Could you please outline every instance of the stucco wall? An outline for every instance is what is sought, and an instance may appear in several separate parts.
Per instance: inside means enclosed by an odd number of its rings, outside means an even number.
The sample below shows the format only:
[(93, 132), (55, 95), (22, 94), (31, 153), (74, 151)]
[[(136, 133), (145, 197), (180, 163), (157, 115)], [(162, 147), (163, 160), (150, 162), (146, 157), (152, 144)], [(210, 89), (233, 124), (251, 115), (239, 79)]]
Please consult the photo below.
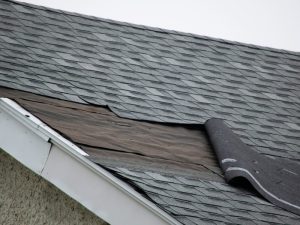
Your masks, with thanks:
[(100, 219), (80, 204), (65, 194), (54, 186), (25, 167), (2, 150), (0, 148), (0, 224), (11, 225), (40, 225), (44, 224), (51, 225), (102, 225), (107, 224)]

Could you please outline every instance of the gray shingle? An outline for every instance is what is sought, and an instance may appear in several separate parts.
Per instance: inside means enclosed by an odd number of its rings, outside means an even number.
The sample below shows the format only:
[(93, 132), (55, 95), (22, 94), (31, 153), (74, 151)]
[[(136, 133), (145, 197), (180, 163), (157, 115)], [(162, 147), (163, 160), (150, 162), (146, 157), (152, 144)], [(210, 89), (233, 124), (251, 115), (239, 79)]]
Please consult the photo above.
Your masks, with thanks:
[[(199, 179), (193, 179), (185, 177), (177, 177), (173, 175), (163, 175), (156, 172), (149, 172), (118, 168), (117, 170), (124, 176), (134, 177), (133, 181), (145, 190), (150, 198), (155, 202), (160, 203), (160, 206), (167, 211), (175, 213), (173, 216), (180, 221), (186, 221), (187, 218), (191, 217), (195, 219), (194, 221), (209, 221), (212, 223), (220, 224), (222, 222), (231, 224), (258, 224), (273, 223), (282, 224), (286, 221), (300, 221), (299, 216), (281, 209), (273, 205), (245, 190), (236, 188), (221, 182), (216, 182), (206, 181)], [(167, 183), (171, 178), (172, 182), (173, 191)], [(147, 180), (148, 184), (142, 183)], [(219, 194), (217, 198), (217, 191)]]
[(199, 102), (204, 103), (210, 103), (210, 101), (206, 98), (200, 95), (191, 94), (192, 97)]

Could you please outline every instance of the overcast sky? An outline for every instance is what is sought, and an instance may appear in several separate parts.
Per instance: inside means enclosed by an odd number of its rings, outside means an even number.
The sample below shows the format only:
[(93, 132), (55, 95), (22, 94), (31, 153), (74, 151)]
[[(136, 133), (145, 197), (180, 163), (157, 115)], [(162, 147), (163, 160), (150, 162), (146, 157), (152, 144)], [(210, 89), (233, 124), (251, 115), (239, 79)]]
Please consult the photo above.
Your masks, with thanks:
[(284, 49), (300, 52), (300, 0), (23, 0), (21, 1), (85, 14), (105, 18), (164, 28), (231, 40)]

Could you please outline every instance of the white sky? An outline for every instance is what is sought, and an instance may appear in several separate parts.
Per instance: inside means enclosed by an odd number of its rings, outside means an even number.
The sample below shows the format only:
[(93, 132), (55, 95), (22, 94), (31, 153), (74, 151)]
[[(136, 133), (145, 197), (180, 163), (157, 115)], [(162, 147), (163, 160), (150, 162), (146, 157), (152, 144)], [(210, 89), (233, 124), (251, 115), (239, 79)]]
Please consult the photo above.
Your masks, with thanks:
[(208, 36), (272, 47), (290, 50), (300, 52), (300, 0), (20, 0), (26, 2), (74, 12), (122, 21), (187, 32)]

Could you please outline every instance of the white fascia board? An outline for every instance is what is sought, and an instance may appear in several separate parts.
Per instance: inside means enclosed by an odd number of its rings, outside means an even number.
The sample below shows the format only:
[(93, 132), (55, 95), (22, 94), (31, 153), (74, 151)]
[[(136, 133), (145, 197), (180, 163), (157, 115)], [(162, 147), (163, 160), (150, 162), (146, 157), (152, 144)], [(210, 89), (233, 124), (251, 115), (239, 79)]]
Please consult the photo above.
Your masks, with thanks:
[(0, 107), (7, 112), (16, 119), (43, 139), (47, 141), (51, 140), (62, 147), (71, 150), (76, 151), (83, 155), (87, 156), (87, 154), (74, 144), (59, 134), (51, 128), (34, 116), (12, 100), (7, 98), (0, 98)]
[[(8, 153), (16, 159), (21, 162), (30, 169), (39, 174), (40, 174), (43, 169), (50, 151), (51, 145), (47, 140), (46, 136), (37, 134), (28, 129), (28, 127), (16, 120), (12, 114), (6, 112), (6, 108), (3, 108), (3, 103), (1, 98), (0, 103), (0, 148), (10, 151)], [(27, 150), (30, 149), (30, 151)]]
[(53, 184), (101, 218), (112, 225), (122, 225), (126, 224), (135, 225), (182, 225), (178, 221), (162, 210), (153, 203), (145, 198), (130, 186), (107, 171), (85, 158), (86, 153), (74, 144), (59, 134), (30, 113), (24, 109), (15, 102), (6, 98), (0, 98), (0, 147), (23, 164)]

